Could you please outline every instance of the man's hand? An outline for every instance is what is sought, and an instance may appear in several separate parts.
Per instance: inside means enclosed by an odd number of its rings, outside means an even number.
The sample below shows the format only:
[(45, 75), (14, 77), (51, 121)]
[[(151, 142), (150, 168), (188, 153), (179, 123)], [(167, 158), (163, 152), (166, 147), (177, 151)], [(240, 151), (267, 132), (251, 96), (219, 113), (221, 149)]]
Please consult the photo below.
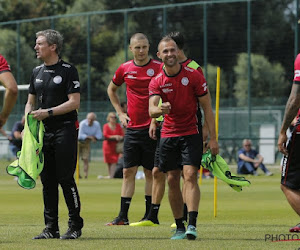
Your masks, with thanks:
[(156, 127), (157, 127), (155, 122), (153, 121), (152, 121), (149, 128), (149, 137), (154, 140), (157, 140), (156, 133)]
[(171, 104), (168, 102), (164, 102), (163, 104), (162, 102), (161, 108), (162, 114), (169, 114), (171, 109)]
[(88, 136), (87, 135), (86, 140), (91, 141), (94, 143), (97, 141), (95, 137), (93, 136)]
[(208, 144), (208, 147), (211, 151), (212, 155), (217, 155), (219, 152), (219, 147), (218, 143), (215, 139), (213, 140), (211, 139)]
[(286, 147), (287, 137), (286, 133), (284, 132), (280, 132), (277, 145), (278, 145), (278, 150), (285, 155), (288, 155), (288, 152)]
[(128, 121), (130, 121), (130, 119), (126, 113), (120, 113), (119, 115), (118, 113), (119, 119), (120, 121), (123, 126), (124, 127), (126, 128), (128, 124)]
[(41, 109), (40, 107), (40, 109), (33, 111), (31, 111), (31, 114), (34, 116), (32, 117), (40, 121), (45, 119), (45, 118), (49, 117), (48, 110), (49, 109)]

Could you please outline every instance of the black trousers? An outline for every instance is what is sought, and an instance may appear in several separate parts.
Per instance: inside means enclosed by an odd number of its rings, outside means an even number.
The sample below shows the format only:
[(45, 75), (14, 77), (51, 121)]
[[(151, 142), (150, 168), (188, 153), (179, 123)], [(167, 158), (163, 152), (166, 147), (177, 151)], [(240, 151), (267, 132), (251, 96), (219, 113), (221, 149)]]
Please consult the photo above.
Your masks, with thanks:
[(58, 230), (58, 208), (59, 196), (58, 185), (62, 187), (64, 197), (69, 213), (69, 217), (68, 226), (79, 231), (83, 226), (83, 220), (80, 216), (81, 204), (80, 199), (74, 177), (74, 173), (76, 168), (77, 156), (77, 142), (78, 132), (74, 122), (68, 122), (66, 123), (56, 124), (50, 127), (45, 125), (44, 143), (43, 147), (44, 157), (44, 167), (41, 175), (41, 179), (43, 186), (44, 212), (45, 226), (53, 230)]

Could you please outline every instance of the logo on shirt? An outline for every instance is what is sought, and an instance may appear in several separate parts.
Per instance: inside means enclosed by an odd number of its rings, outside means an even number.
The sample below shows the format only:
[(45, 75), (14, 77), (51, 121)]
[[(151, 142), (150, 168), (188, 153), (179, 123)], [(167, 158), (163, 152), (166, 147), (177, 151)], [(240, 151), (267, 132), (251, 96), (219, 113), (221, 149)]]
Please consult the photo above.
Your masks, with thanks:
[(148, 77), (149, 76), (153, 76), (155, 72), (154, 71), (153, 69), (148, 69), (147, 72)]
[(207, 91), (207, 83), (206, 82), (202, 84), (202, 86), (204, 89), (204, 91)]
[(41, 79), (36, 79), (36, 83), (42, 83), (44, 81)]
[(294, 78), (296, 78), (300, 77), (300, 70), (295, 70), (294, 74)]
[(136, 77), (132, 75), (128, 75), (127, 78), (132, 79), (136, 79)]
[(129, 72), (125, 72), (125, 74), (137, 74), (137, 71), (127, 71)]
[(62, 66), (67, 67), (65, 68), (70, 68), (71, 66), (71, 65), (63, 63)]
[(44, 70), (44, 72), (49, 73), (55, 73), (55, 71), (53, 70)]
[(79, 87), (80, 87), (80, 82), (78, 81), (73, 81), (74, 87), (75, 89)]
[(62, 77), (60, 76), (56, 76), (53, 78), (53, 82), (56, 84), (60, 84), (62, 81)]
[(164, 85), (160, 86), (160, 88), (169, 87), (173, 86), (172, 85), (172, 83), (165, 83)]
[(189, 82), (189, 81), (187, 77), (183, 77), (181, 80), (182, 85), (187, 86)]
[(162, 93), (169, 93), (173, 91), (174, 90), (169, 88), (165, 88), (161, 90), (164, 92)]

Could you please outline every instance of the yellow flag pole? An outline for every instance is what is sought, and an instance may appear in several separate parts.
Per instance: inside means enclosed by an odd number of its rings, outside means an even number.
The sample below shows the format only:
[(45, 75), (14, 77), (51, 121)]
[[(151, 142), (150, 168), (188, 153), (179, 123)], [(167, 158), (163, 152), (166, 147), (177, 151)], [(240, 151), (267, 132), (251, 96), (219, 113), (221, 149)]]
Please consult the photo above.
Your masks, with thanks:
[[(220, 88), (220, 67), (217, 67), (217, 76), (216, 93), (216, 108), (215, 121), (216, 135), (216, 139), (218, 142), (218, 137), (219, 113), (219, 106)], [(214, 217), (218, 216), (217, 215), (217, 179), (215, 175), (214, 180)]]
[(203, 184), (202, 183), (203, 167), (201, 166), (200, 165), (199, 176), (199, 185)]

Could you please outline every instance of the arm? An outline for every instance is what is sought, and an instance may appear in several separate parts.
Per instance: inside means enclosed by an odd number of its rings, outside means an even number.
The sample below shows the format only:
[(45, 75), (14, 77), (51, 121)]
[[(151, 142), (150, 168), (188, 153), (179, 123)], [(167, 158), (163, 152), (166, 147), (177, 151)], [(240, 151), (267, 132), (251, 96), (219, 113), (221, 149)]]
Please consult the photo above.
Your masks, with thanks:
[(244, 161), (247, 162), (255, 163), (256, 162), (255, 159), (253, 159), (249, 157), (242, 153), (240, 155), (239, 153), (239, 158)]
[(85, 133), (85, 129), (84, 120), (80, 122), (79, 126), (78, 139), (79, 141), (83, 141), (87, 138), (87, 134)]
[(118, 95), (117, 94), (117, 89), (120, 87), (116, 85), (111, 81), (108, 87), (107, 92), (111, 102), (117, 113), (121, 122), (124, 127), (127, 127), (127, 124), (130, 119), (127, 115), (128, 114), (124, 113), (121, 107)]
[(262, 155), (258, 154), (257, 153), (256, 159), (257, 157), (256, 162), (260, 164), (261, 163), (262, 163), (264, 159)]
[(198, 98), (199, 101), (204, 112), (206, 122), (207, 122), (208, 129), (210, 137), (210, 142), (209, 140), (208, 146), (210, 149), (213, 155), (214, 155), (218, 154), (219, 150), (218, 141), (217, 143), (216, 137), (215, 124), (214, 115), (212, 110), (210, 96), (206, 94), (206, 95), (203, 96)]
[(97, 128), (96, 135), (95, 136), (96, 140), (101, 140), (102, 138), (103, 137), (101, 128), (100, 123), (97, 123)]
[(27, 102), (25, 106), (25, 115), (27, 115), (27, 114), (35, 109), (35, 106), (36, 96), (32, 94), (29, 94), (28, 97)]
[(93, 140), (91, 141), (95, 143), (97, 140), (101, 140), (102, 138), (102, 133), (100, 125), (100, 123), (96, 121), (95, 120), (94, 125), (96, 129), (96, 130), (95, 134), (91, 136), (87, 136), (88, 139)]
[(49, 117), (48, 110), (51, 109), (53, 110), (53, 115), (60, 115), (68, 113), (79, 108), (80, 104), (80, 93), (71, 93), (73, 94), (68, 94), (68, 96), (69, 100), (55, 107), (54, 107), (47, 109), (40, 109), (33, 111), (32, 112), (32, 113), (36, 119), (41, 120), (45, 119), (45, 118)]
[(158, 139), (157, 138), (156, 135), (156, 126), (157, 128), (156, 124), (156, 120), (157, 119), (153, 118), (152, 117), (149, 129), (149, 137), (153, 139), (154, 140)]
[(286, 105), (284, 117), (278, 140), (278, 150), (284, 154), (286, 155), (288, 154), (287, 150), (286, 145), (285, 146), (287, 140), (286, 131), (290, 125), (292, 121), (296, 115), (298, 110), (300, 106), (300, 85), (294, 83), (288, 100)]
[[(208, 125), (206, 120), (204, 116), (204, 121), (203, 125), (202, 130), (203, 141), (206, 142), (208, 139), (209, 134)], [(211, 97), (209, 89), (207, 89), (207, 96), (208, 94), (210, 101), (211, 99)], [(200, 69), (202, 74), (203, 74), (201, 67), (199, 66)], [(199, 69), (198, 70), (199, 72)]]
[(6, 89), (5, 95), (4, 98), (3, 107), (0, 114), (0, 128), (5, 124), (8, 118), (8, 117), (12, 110), (16, 102), (17, 98), (18, 90), (16, 81), (11, 72), (4, 72), (0, 74), (0, 81), (2, 84)]
[(150, 96), (149, 101), (149, 113), (150, 117), (155, 118), (159, 117), (160, 116), (165, 114), (169, 114), (171, 109), (171, 104), (168, 102), (164, 102), (160, 107), (158, 106), (160, 98), (160, 96), (158, 95), (152, 95), (154, 96)]
[(108, 123), (106, 123), (103, 127), (103, 132), (104, 140), (113, 141), (119, 141), (123, 139), (123, 136), (121, 135), (111, 135), (111, 131), (108, 125)]

